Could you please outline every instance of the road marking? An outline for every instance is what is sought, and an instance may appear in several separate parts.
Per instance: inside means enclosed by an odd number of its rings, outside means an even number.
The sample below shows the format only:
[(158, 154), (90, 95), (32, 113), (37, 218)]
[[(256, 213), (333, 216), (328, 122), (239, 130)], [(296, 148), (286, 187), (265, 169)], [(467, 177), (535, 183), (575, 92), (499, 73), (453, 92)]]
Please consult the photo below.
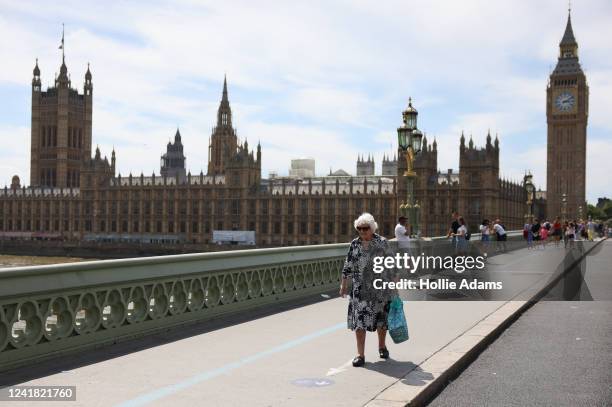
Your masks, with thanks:
[(342, 365), (337, 368), (330, 368), (327, 373), (326, 376), (332, 376), (342, 372), (348, 367), (352, 364), (352, 359)]
[(215, 369), (204, 371), (180, 382), (160, 388), (127, 401), (117, 404), (118, 407), (132, 407), (141, 406), (176, 393), (202, 382), (230, 372), (243, 366), (263, 358), (292, 348), (322, 336), (347, 327), (346, 322), (342, 322), (318, 331), (290, 341), (275, 347), (227, 364)]

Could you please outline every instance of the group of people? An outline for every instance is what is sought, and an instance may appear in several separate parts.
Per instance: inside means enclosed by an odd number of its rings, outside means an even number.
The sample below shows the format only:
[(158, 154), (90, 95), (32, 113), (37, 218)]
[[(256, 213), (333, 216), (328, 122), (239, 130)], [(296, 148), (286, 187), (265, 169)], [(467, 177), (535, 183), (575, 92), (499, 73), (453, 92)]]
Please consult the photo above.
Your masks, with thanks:
[(599, 234), (598, 227), (599, 225), (590, 219), (586, 222), (582, 220), (578, 221), (575, 220), (562, 222), (558, 216), (552, 223), (547, 220), (534, 219), (525, 223), (523, 230), (523, 236), (527, 243), (528, 249), (541, 247), (540, 248), (544, 249), (549, 241), (553, 241), (556, 247), (560, 247), (560, 241), (563, 240), (565, 248), (572, 247), (575, 240), (586, 240), (593, 241), (595, 237)]
[[(347, 327), (356, 333), (357, 354), (352, 362), (353, 366), (360, 367), (365, 365), (365, 347), (366, 331), (377, 332), (378, 346), (378, 354), (381, 359), (389, 359), (389, 352), (385, 343), (388, 326), (387, 321), (391, 302), (398, 294), (397, 289), (375, 289), (374, 280), (381, 277), (388, 281), (399, 281), (399, 271), (395, 269), (384, 272), (382, 276), (374, 272), (374, 258), (378, 256), (392, 256), (393, 252), (386, 238), (377, 233), (378, 226), (373, 216), (365, 212), (353, 222), (358, 235), (351, 243), (344, 263), (339, 294), (344, 298), (347, 294), (351, 297), (348, 304)], [(557, 217), (552, 224), (546, 221), (540, 222), (536, 219), (525, 224), (524, 235), (529, 247), (540, 244), (543, 248), (551, 235), (559, 246), (562, 237), (566, 245), (583, 236), (591, 241), (594, 237), (595, 231), (594, 222), (561, 222)], [(480, 228), (482, 247), (485, 254), (494, 235), (497, 243), (497, 250), (505, 252), (507, 236), (506, 228), (498, 217), (492, 224), (487, 218), (483, 220)], [(470, 235), (465, 219), (455, 211), (447, 237), (452, 239), (455, 254), (461, 255), (467, 252)], [(400, 217), (395, 230), (399, 251), (408, 250), (410, 239), (410, 228), (405, 217)]]
[[(506, 228), (498, 217), (492, 224), (487, 218), (483, 220), (479, 228), (481, 235), (482, 249), (484, 253), (488, 252), (491, 240), (493, 235), (497, 243), (496, 250), (504, 253), (507, 249), (506, 244), (507, 238)], [(469, 230), (464, 218), (457, 212), (452, 213), (453, 220), (447, 235), (448, 238), (452, 238), (452, 243), (455, 253), (462, 255), (467, 254), (468, 242), (471, 238)]]

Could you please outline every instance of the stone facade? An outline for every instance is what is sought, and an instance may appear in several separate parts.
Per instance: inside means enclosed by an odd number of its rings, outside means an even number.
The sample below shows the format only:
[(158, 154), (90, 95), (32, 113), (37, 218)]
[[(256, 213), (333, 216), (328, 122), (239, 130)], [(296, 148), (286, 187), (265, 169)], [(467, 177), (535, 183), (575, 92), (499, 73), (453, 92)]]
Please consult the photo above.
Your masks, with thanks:
[[(353, 224), (355, 218), (365, 211), (374, 214), (383, 236), (392, 237), (396, 222), (398, 197), (405, 193), (403, 175), (406, 166), (404, 157), (383, 159), (383, 175), (374, 175), (374, 157), (358, 160), (357, 177), (338, 171), (324, 177), (261, 179), (262, 152), (260, 143), (251, 151), (247, 141), (239, 145), (232, 123), (232, 113), (225, 79), (216, 123), (209, 141), (208, 174), (185, 174), (185, 157), (179, 132), (162, 157), (162, 175), (116, 176), (116, 155), (113, 149), (110, 162), (97, 148), (92, 159), (89, 154), (91, 146), (91, 74), (88, 70), (85, 80), (85, 93), (81, 96), (62, 79), (44, 93), (40, 90), (40, 71), (34, 70), (32, 145), (37, 147), (32, 163), (32, 178), (30, 187), (21, 186), (18, 178), (0, 192), (0, 237), (7, 239), (52, 239), (83, 242), (112, 243), (196, 244), (203, 248), (212, 243), (212, 230), (255, 230), (257, 246), (307, 245), (350, 241), (355, 235)], [(425, 142), (415, 164), (417, 172), (416, 198), (422, 205), (422, 233), (432, 236), (447, 233), (451, 211), (458, 210), (464, 214), (471, 229), (475, 231), (481, 219), (501, 217), (509, 229), (522, 226), (525, 199), (524, 190), (517, 184), (499, 179), (499, 144), (497, 138), (493, 144), (489, 134), (485, 148), (475, 148), (471, 140), (466, 147), (463, 134), (460, 141), (460, 172), (440, 173), (437, 166), (437, 144)], [(50, 97), (45, 108), (49, 112), (77, 111), (49, 134), (45, 128), (46, 143), (42, 143), (41, 127), (55, 126), (55, 115), (41, 116), (40, 100), (55, 92), (64, 96)], [(38, 177), (42, 169), (56, 168), (55, 176)], [(66, 77), (67, 71), (62, 68), (59, 79)], [(45, 156), (47, 150), (57, 155)]]

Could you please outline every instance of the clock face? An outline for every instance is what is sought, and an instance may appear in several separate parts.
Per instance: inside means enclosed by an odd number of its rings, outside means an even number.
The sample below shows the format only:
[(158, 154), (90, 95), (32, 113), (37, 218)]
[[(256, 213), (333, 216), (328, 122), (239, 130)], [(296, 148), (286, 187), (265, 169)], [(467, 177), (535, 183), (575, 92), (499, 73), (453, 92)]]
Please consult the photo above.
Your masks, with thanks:
[(568, 112), (574, 107), (575, 103), (575, 98), (572, 94), (567, 92), (563, 92), (556, 97), (555, 101), (555, 105), (558, 110), (564, 112)]

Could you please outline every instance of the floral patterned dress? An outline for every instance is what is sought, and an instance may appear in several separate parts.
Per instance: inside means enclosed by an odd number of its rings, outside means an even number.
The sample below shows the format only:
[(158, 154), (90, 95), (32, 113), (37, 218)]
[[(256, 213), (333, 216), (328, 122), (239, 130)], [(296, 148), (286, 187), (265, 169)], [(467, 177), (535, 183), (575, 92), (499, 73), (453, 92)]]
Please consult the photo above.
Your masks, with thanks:
[(369, 243), (367, 248), (363, 247), (361, 238), (356, 238), (351, 242), (342, 272), (343, 277), (350, 277), (352, 281), (352, 287), (349, 293), (349, 299), (347, 323), (347, 328), (352, 330), (361, 329), (374, 332), (377, 328), (387, 328), (387, 318), (391, 299), (397, 294), (397, 290), (383, 289), (374, 289), (374, 279), (380, 279), (384, 281), (392, 281), (396, 270), (385, 269), (381, 274), (374, 273), (373, 266), (374, 256), (395, 256), (390, 248), (387, 239), (375, 233)]

